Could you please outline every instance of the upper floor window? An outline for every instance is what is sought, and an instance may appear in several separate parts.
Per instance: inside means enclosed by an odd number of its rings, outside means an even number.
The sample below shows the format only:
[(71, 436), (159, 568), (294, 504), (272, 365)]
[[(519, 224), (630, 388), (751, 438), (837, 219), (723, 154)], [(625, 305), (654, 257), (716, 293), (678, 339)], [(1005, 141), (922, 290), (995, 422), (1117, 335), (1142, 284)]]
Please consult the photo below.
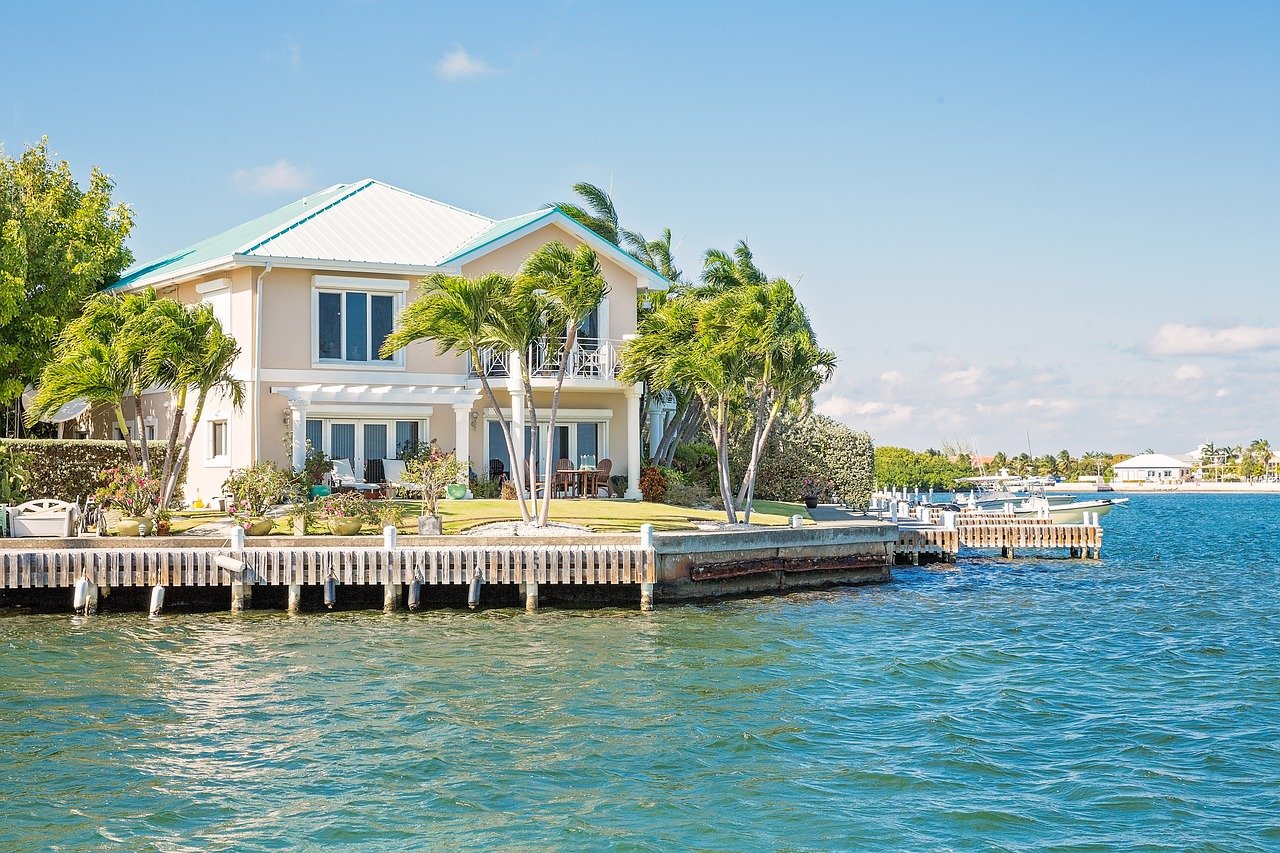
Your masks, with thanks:
[(315, 358), (321, 362), (340, 362), (387, 365), (401, 363), (397, 357), (381, 358), (380, 351), (382, 344), (393, 329), (395, 316), (408, 286), (403, 281), (316, 276), (315, 297)]

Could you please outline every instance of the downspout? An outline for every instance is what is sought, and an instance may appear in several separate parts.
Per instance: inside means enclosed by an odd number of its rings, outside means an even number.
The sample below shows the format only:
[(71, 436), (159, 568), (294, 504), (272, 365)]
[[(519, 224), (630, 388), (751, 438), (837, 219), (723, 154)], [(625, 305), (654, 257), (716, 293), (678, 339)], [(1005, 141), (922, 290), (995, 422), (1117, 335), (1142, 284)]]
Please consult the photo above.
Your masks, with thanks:
[(263, 281), (272, 268), (272, 262), (268, 260), (256, 283), (256, 306), (254, 319), (255, 337), (253, 375), (253, 413), (252, 426), (254, 438), (253, 443), (254, 451), (252, 463), (256, 464), (261, 459), (260, 408), (261, 404), (260, 383), (261, 370), (262, 322), (263, 297), (262, 292)]

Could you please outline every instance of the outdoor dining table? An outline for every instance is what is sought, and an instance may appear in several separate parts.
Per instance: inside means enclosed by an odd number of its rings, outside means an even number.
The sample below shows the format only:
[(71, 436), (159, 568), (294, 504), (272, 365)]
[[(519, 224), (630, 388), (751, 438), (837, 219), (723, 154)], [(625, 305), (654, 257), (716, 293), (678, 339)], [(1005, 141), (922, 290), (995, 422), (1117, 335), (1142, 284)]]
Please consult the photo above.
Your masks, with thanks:
[(557, 471), (558, 474), (572, 477), (574, 485), (577, 489), (579, 497), (589, 497), (594, 498), (596, 490), (591, 487), (591, 480), (600, 473), (599, 468), (568, 469)]

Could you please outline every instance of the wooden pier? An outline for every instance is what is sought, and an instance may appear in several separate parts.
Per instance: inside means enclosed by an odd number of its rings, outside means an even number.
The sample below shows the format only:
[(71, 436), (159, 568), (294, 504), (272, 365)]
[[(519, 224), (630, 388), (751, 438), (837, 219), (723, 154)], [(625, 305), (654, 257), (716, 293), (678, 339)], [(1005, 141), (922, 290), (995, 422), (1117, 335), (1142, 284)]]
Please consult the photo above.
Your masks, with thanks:
[(1089, 523), (1075, 524), (1057, 523), (1046, 517), (1032, 517), (1005, 512), (944, 511), (902, 499), (884, 509), (899, 526), (899, 538), (895, 555), (897, 564), (919, 564), (923, 562), (954, 561), (962, 548), (973, 550), (996, 550), (1002, 557), (1013, 558), (1028, 551), (1065, 551), (1068, 558), (1100, 559), (1103, 530), (1095, 516)]

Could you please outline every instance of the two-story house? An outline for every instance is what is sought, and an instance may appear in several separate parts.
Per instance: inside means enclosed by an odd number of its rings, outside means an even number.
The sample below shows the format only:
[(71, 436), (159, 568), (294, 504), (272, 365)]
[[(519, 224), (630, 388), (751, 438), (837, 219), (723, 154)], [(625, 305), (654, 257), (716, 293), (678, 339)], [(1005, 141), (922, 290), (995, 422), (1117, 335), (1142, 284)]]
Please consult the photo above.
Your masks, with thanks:
[[(395, 457), (406, 441), (435, 439), (485, 478), (493, 467), (511, 468), (501, 431), (466, 357), (438, 354), (430, 342), (419, 343), (384, 360), (378, 349), (423, 276), (438, 272), (475, 276), (494, 271), (514, 273), (535, 249), (551, 240), (593, 246), (610, 289), (596, 316), (587, 322), (564, 384), (556, 429), (556, 458), (613, 460), (613, 473), (627, 476), (627, 497), (639, 498), (641, 389), (618, 381), (618, 349), (636, 332), (638, 291), (668, 286), (663, 277), (552, 206), (498, 221), (370, 179), (330, 187), (187, 248), (130, 270), (114, 288), (118, 291), (154, 287), (161, 296), (208, 303), (243, 351), (235, 373), (246, 384), (247, 402), (239, 413), (221, 398), (209, 404), (192, 448), (187, 479), (187, 500), (217, 495), (229, 470), (264, 459), (301, 466), (307, 441), (334, 457), (350, 459), (356, 473), (376, 471), (376, 460)], [(509, 354), (493, 353), (483, 363), (507, 416), (523, 421), (524, 394), (509, 370)], [(535, 347), (534, 401), (542, 424), (549, 410), (553, 380)], [(165, 438), (167, 395), (149, 395), (145, 408), (149, 437)], [(104, 419), (93, 431), (104, 436), (112, 428)]]

